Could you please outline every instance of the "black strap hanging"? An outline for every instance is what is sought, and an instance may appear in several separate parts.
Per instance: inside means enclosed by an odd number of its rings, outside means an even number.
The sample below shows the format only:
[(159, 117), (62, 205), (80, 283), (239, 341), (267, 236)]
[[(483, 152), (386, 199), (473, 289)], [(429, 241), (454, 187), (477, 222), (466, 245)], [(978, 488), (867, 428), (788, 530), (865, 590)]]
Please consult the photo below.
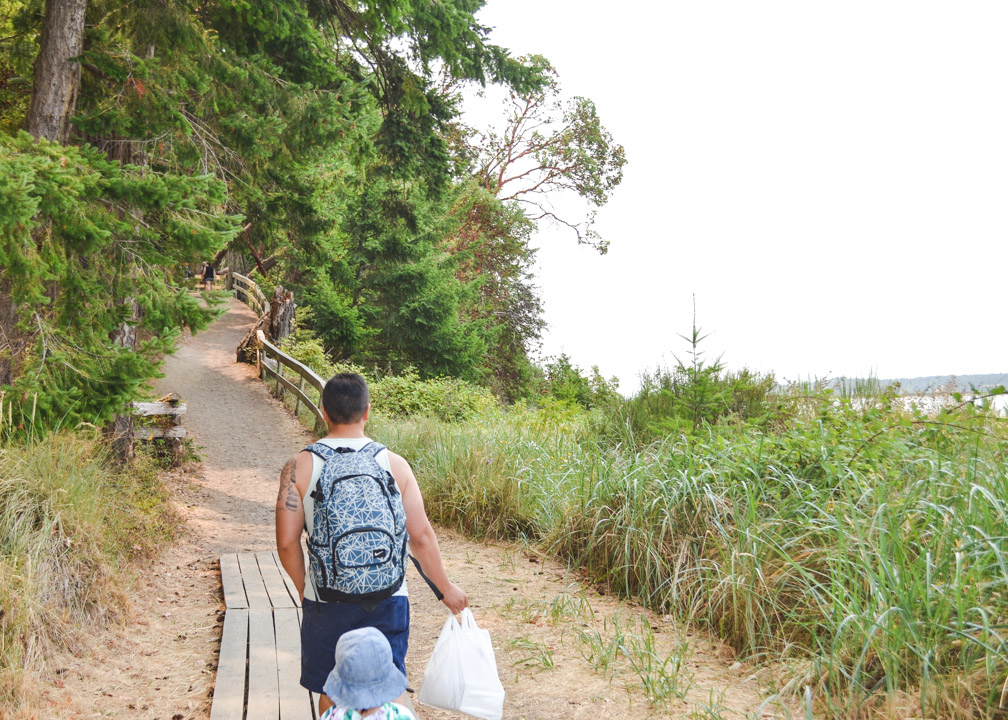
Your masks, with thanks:
[(417, 559), (412, 554), (408, 555), (422, 578), (432, 590), (439, 601), (443, 600), (444, 596), (442, 592), (438, 588), (426, 575), (423, 571)]

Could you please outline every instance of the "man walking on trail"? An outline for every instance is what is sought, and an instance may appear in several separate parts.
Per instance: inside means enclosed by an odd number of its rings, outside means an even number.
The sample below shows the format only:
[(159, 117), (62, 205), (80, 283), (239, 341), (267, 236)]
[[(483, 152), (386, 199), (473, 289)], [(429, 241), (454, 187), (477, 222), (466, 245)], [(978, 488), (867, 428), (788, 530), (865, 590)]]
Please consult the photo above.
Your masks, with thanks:
[[(403, 576), (407, 533), (410, 552), (449, 610), (456, 614), (469, 605), (465, 592), (449, 580), (442, 561), (438, 542), (425, 510), (422, 496), (412, 469), (402, 457), (371, 441), (363, 432), (370, 413), (369, 390), (363, 377), (355, 373), (341, 373), (328, 380), (322, 394), (322, 411), (329, 431), (325, 437), (287, 462), (282, 470), (276, 508), (276, 534), (279, 559), (301, 594), (303, 604), (301, 685), (318, 694), (320, 715), (332, 704), (322, 689), (334, 664), (334, 651), (340, 636), (349, 630), (371, 626), (384, 632), (392, 648), (394, 664), (404, 673), (409, 629), (409, 601)], [(362, 547), (380, 512), (367, 507), (367, 521), (336, 539), (348, 543), (330, 550), (317, 544), (317, 532), (327, 531), (333, 516), (357, 512), (376, 495), (386, 503), (393, 521), (405, 513), (405, 530), (401, 546), (397, 539), (386, 547)], [(362, 575), (388, 560), (391, 555), (396, 562), (398, 578), (384, 590), (368, 593), (370, 580)], [(342, 462), (373, 471), (354, 470), (353, 482), (343, 482), (346, 473), (337, 473), (332, 467)], [(351, 583), (338, 592), (325, 585), (336, 575), (351, 575)], [(302, 530), (308, 530), (311, 565), (307, 573), (301, 545)], [(381, 490), (381, 477), (374, 482), (370, 474), (389, 476), (395, 487)], [(395, 531), (369, 534), (392, 539)], [(339, 508), (332, 505), (339, 492), (356, 494), (339, 497)]]

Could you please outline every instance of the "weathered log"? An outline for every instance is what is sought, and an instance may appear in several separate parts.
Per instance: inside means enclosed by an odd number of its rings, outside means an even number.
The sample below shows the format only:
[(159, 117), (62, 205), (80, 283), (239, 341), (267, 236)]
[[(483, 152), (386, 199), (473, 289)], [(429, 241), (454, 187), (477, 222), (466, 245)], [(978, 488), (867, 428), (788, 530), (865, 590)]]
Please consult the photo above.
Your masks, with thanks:
[(296, 305), (293, 300), (293, 293), (285, 290), (282, 286), (276, 286), (274, 290), (274, 297), (270, 304), (270, 338), (273, 343), (278, 343), (291, 334), (295, 317)]
[[(261, 266), (264, 272), (263, 274), (268, 273), (271, 269), (277, 265), (278, 261), (276, 256), (272, 256), (262, 259)], [(255, 270), (254, 268), (249, 274)]]
[(155, 401), (145, 402), (133, 402), (132, 407), (133, 415), (161, 418), (159, 426), (134, 426), (132, 433), (132, 440), (147, 442), (157, 441), (158, 448), (162, 453), (166, 448), (170, 453), (174, 464), (178, 464), (184, 455), (184, 440), (188, 435), (182, 422), (188, 406), (178, 393), (172, 392)]
[(180, 416), (185, 414), (187, 410), (187, 405), (183, 403), (177, 406), (173, 406), (166, 403), (158, 402), (133, 402), (134, 414), (142, 416)]
[(178, 425), (181, 421), (181, 416), (185, 414), (187, 410), (187, 404), (182, 401), (180, 396), (176, 393), (171, 393), (155, 401), (147, 402), (133, 402), (133, 411), (134, 415), (146, 416), (169, 416), (173, 418), (173, 423)]
[(227, 246), (223, 248), (215, 254), (211, 262), (215, 267), (219, 267), (223, 259), (229, 251)]
[[(105, 435), (110, 441), (114, 452), (118, 460), (123, 463), (134, 457), (134, 420), (131, 409), (127, 407), (118, 415), (105, 425), (104, 430)], [(129, 317), (113, 330), (109, 337), (114, 343), (135, 353), (137, 345), (137, 327), (142, 317), (142, 310), (134, 297), (127, 297), (121, 303), (129, 309)]]

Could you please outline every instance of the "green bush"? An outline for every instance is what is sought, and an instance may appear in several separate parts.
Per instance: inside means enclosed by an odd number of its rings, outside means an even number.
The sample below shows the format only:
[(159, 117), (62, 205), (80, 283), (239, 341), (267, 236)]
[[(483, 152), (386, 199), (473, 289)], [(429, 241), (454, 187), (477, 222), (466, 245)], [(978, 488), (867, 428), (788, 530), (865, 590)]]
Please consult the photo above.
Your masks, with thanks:
[(610, 444), (628, 444), (640, 449), (667, 436), (706, 434), (711, 426), (743, 423), (762, 426), (773, 421), (779, 400), (771, 394), (777, 384), (772, 375), (758, 375), (746, 369), (735, 372), (725, 371), (719, 364), (695, 369), (681, 366), (644, 375), (641, 388), (635, 396), (627, 398), (614, 394), (596, 405), (591, 415), (591, 426), (596, 437)]
[(292, 335), (281, 343), (281, 349), (295, 359), (314, 370), (324, 381), (340, 372), (354, 372), (364, 375), (368, 380), (374, 413), (391, 418), (405, 417), (414, 415), (425, 416), (451, 422), (458, 422), (478, 418), (498, 407), (497, 399), (490, 391), (459, 379), (451, 378), (422, 379), (411, 369), (400, 375), (379, 375), (369, 373), (359, 366), (331, 361), (325, 351), (321, 341), (314, 332), (299, 326)]
[(700, 346), (705, 337), (694, 324), (691, 335), (682, 337), (689, 345), (686, 361), (678, 359), (675, 368), (660, 368), (651, 373), (644, 373), (640, 390), (629, 400), (617, 394), (614, 387), (599, 396), (591, 420), (592, 431), (605, 442), (642, 448), (664, 437), (686, 435), (706, 435), (713, 426), (729, 423), (745, 423), (763, 425), (773, 420), (776, 404), (770, 395), (777, 386), (773, 376), (754, 373), (745, 368), (735, 372), (727, 371), (720, 358), (712, 362), (706, 361)]
[(389, 417), (424, 416), (450, 422), (458, 422), (477, 419), (486, 415), (497, 407), (498, 402), (491, 392), (462, 380), (451, 378), (442, 378), (422, 380), (410, 369), (403, 374), (380, 377), (369, 381), (373, 408), (376, 413)]
[[(298, 328), (291, 336), (281, 341), (279, 346), (282, 351), (311, 369), (325, 381), (343, 369), (330, 360), (320, 339), (311, 331)], [(354, 370), (359, 372), (359, 368)]]
[(543, 368), (543, 395), (569, 405), (587, 409), (609, 402), (618, 396), (617, 390), (618, 382), (617, 378), (606, 379), (601, 375), (597, 366), (593, 366), (590, 375), (585, 375), (579, 366), (574, 365), (569, 357), (563, 353), (559, 356), (548, 360)]

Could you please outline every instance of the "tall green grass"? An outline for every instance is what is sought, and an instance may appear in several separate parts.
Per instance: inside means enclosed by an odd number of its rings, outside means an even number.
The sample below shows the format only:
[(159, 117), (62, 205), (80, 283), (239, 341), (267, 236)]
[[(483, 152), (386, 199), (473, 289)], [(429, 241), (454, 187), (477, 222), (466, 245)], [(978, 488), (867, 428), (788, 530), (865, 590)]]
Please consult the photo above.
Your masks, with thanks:
[(156, 544), (173, 536), (174, 524), (166, 494), (149, 464), (141, 461), (125, 469), (115, 469), (101, 440), (86, 433), (57, 432), (42, 440), (0, 443), (0, 705), (11, 712), (28, 712), (33, 691), (26, 679), (32, 670), (41, 670), (53, 648), (74, 647), (82, 628), (117, 620), (125, 605), (123, 569), (127, 560), (149, 553)]
[(453, 425), (427, 420), (379, 423), (371, 432), (414, 463), (430, 515), (438, 521), (476, 535), (534, 541), (619, 592), (715, 632), (748, 658), (781, 668), (776, 689), (798, 695), (808, 689), (819, 713), (840, 716), (986, 717), (996, 712), (1008, 669), (1008, 433), (1002, 421), (968, 409), (933, 419), (900, 414), (884, 403), (830, 397), (803, 399), (801, 407), (758, 430), (743, 424), (668, 438), (645, 446), (595, 442), (585, 418), (561, 417), (550, 423), (525, 410), (477, 424)]

